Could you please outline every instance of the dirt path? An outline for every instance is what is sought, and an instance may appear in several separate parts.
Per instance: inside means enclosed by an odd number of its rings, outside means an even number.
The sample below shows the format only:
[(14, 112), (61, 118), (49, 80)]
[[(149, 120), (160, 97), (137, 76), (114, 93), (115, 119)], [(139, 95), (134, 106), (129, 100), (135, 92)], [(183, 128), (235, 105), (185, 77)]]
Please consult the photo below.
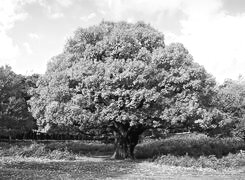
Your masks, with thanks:
[(167, 166), (163, 166), (157, 165), (151, 162), (145, 161), (120, 161), (110, 160), (105, 157), (99, 157), (93, 158), (85, 157), (79, 159), (75, 161), (64, 161), (36, 159), (31, 158), (27, 159), (0, 158), (0, 178), (5, 180), (10, 179), (63, 179), (67, 180), (72, 179), (140, 179), (138, 180), (147, 179), (181, 179), (185, 180), (200, 179), (216, 180), (221, 179), (241, 179), (241, 180), (245, 179), (245, 168), (238, 170), (229, 170), (217, 171), (209, 169), (203, 169), (187, 168)]

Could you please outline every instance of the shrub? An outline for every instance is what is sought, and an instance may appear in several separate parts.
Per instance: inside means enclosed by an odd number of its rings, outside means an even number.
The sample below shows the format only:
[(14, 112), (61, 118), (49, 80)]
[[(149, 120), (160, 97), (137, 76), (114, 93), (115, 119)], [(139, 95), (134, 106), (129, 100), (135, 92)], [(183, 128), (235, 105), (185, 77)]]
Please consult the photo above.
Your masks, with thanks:
[(52, 151), (57, 149), (62, 150), (62, 151), (67, 150), (70, 152), (77, 154), (90, 155), (90, 154), (97, 155), (107, 155), (113, 153), (114, 149), (114, 146), (111, 144), (107, 144), (96, 142), (87, 142), (89, 143), (78, 141), (68, 141), (64, 142), (54, 142), (47, 144), (46, 148)]
[(112, 154), (114, 150), (114, 146), (111, 144), (105, 144), (96, 142), (92, 142), (86, 143), (78, 141), (66, 141), (60, 142), (56, 141), (50, 142), (42, 142), (40, 143), (36, 142), (32, 143), (28, 142), (8, 143), (1, 143), (0, 152), (0, 156), (12, 156), (33, 157), (39, 157), (53, 159), (67, 159), (71, 160), (76, 158), (79, 155), (101, 155)]
[(220, 158), (231, 153), (235, 153), (242, 149), (245, 149), (245, 144), (243, 140), (238, 138), (212, 138), (202, 134), (189, 134), (185, 135), (179, 135), (170, 137), (163, 140), (158, 140), (154, 142), (147, 143), (143, 143), (137, 146), (135, 152), (137, 158), (151, 158), (156, 157), (162, 155), (167, 155), (169, 154), (177, 156), (184, 156), (187, 154), (192, 157), (208, 156), (213, 155)]
[(157, 163), (157, 164), (161, 164), (174, 166), (191, 167), (209, 168), (216, 169), (233, 168), (240, 167), (245, 165), (245, 155), (241, 153), (236, 153), (238, 154), (228, 154), (228, 155), (221, 158), (217, 158), (217, 157), (213, 155), (207, 156), (201, 156), (198, 158), (191, 157), (187, 155), (183, 156), (163, 155), (158, 157), (153, 161)]

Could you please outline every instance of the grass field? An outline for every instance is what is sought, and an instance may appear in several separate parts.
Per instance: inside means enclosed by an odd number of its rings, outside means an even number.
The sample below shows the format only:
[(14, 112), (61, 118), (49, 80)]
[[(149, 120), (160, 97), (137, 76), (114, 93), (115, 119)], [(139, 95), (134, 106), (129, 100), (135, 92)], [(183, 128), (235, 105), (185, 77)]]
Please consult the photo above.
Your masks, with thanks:
[(122, 161), (116, 160), (111, 160), (109, 157), (113, 154), (114, 146), (111, 144), (105, 144), (97, 142), (65, 141), (45, 141), (33, 142), (29, 141), (23, 142), (0, 142), (0, 179), (245, 179), (245, 154), (243, 150), (245, 149), (245, 144), (242, 139), (230, 138), (218, 139), (208, 137), (204, 135), (191, 134), (193, 135), (175, 136), (162, 140), (141, 143), (136, 147), (135, 152), (137, 159), (136, 161), (126, 160)]
[(164, 165), (159, 165), (153, 162), (145, 161), (141, 160), (135, 161), (126, 160), (122, 161), (111, 160), (106, 157), (97, 157), (89, 158), (85, 157), (75, 160), (55, 160), (26, 158), (22, 159), (1, 158), (0, 173), (0, 179), (8, 180), (9, 179), (79, 179), (152, 179), (208, 179), (212, 180), (223, 179), (244, 179), (245, 175), (245, 168), (219, 170), (215, 170), (208, 168), (198, 168), (192, 167), (188, 168), (184, 167), (176, 167)]

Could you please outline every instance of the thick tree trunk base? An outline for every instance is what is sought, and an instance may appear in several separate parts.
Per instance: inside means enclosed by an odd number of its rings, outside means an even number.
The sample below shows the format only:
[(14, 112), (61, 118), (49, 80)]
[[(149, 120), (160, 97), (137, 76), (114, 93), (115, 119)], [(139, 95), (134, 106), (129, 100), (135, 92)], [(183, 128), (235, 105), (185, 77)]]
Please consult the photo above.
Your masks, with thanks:
[(121, 140), (120, 142), (122, 143), (116, 144), (114, 145), (116, 145), (116, 149), (114, 153), (111, 158), (114, 159), (135, 159), (134, 152), (135, 145), (129, 144), (126, 142), (123, 143), (123, 145)]
[(110, 158), (117, 159), (135, 159), (134, 152), (135, 146), (137, 145), (139, 138), (140, 134), (145, 130), (139, 125), (130, 127), (129, 123), (128, 126), (120, 124), (115, 123), (117, 131), (114, 131), (115, 143), (115, 151), (112, 157)]
[(111, 159), (116, 159), (121, 160), (126, 158), (126, 157), (125, 153), (122, 153), (115, 151), (113, 155), (112, 154)]

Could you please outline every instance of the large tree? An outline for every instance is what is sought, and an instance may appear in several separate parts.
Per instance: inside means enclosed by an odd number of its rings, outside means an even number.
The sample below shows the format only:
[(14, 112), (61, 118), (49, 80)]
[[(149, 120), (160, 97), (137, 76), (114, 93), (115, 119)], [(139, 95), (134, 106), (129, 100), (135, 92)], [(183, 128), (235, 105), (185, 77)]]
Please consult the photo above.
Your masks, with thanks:
[(211, 76), (207, 74), (204, 68), (193, 61), (192, 57), (183, 45), (178, 43), (165, 46), (163, 34), (159, 32), (150, 26), (141, 22), (134, 24), (130, 24), (123, 22), (116, 23), (108, 22), (103, 22), (99, 25), (87, 28), (79, 28), (71, 39), (67, 42), (63, 53), (53, 58), (49, 63), (45, 75), (39, 79), (38, 86), (30, 102), (32, 111), (40, 126), (47, 130), (54, 125), (72, 127), (82, 133), (97, 133), (110, 132), (114, 134), (116, 148), (113, 158), (120, 158), (134, 157), (134, 149), (138, 142), (139, 137), (146, 129), (155, 128), (171, 129), (171, 127), (184, 127), (189, 130), (199, 125), (195, 121), (202, 118), (206, 108), (211, 107), (211, 99), (215, 82)]
[(28, 110), (28, 105), (26, 101), (29, 97), (28, 93), (29, 87), (26, 83), (26, 79), (24, 76), (15, 74), (8, 65), (4, 67), (0, 67), (0, 135), (5, 136), (9, 136), (9, 138), (18, 134), (22, 134), (30, 131), (34, 127), (35, 123), (33, 118), (31, 114)]

